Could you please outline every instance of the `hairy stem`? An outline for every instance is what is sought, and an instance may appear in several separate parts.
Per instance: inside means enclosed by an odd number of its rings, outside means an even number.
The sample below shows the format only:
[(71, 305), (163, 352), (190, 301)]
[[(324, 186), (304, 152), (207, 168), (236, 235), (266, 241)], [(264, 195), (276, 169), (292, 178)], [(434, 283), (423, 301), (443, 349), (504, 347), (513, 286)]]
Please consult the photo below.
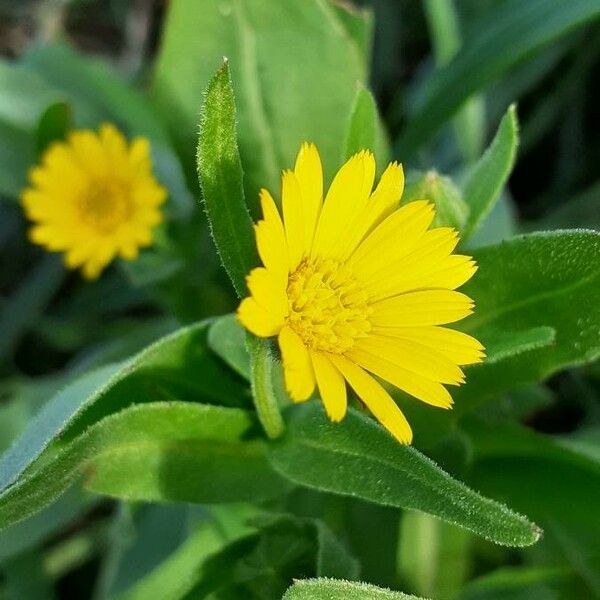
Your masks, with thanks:
[(268, 437), (274, 439), (282, 435), (284, 431), (284, 425), (277, 399), (273, 389), (272, 374), (272, 368), (273, 360), (266, 342), (248, 333), (246, 341), (251, 363), (251, 386), (255, 405), (259, 419)]

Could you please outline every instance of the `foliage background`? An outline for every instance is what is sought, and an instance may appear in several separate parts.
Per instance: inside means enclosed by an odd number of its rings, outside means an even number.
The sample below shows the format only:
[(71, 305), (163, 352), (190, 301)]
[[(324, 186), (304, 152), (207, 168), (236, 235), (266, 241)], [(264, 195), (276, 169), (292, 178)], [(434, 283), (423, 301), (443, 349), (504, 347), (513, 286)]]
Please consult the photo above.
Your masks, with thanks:
[[(244, 371), (244, 358), (228, 321), (220, 322), (221, 331), (197, 325), (137, 359), (132, 374), (120, 377), (118, 363), (182, 326), (234, 310), (236, 298), (214, 250), (199, 198), (194, 157), (202, 93), (226, 53), (230, 60), (237, 106), (246, 198), (252, 212), (259, 184), (275, 189), (279, 170), (290, 164), (297, 145), (310, 133), (319, 137), (329, 175), (342, 156), (357, 78), (370, 86), (380, 109), (371, 133), (381, 164), (386, 150), (410, 167), (415, 187), (424, 185), (419, 173), (433, 168), (452, 177), (425, 191), (435, 197), (447, 194), (455, 204), (468, 186), (470, 172), (493, 137), (510, 104), (517, 102), (519, 146), (514, 168), (491, 213), (469, 243), (472, 249), (532, 231), (598, 227), (600, 212), (598, 85), (600, 66), (600, 9), (597, 2), (544, 0), (364, 1), (373, 18), (355, 19), (327, 3), (253, 1), (249, 14), (230, 1), (63, 0), (2, 2), (0, 8), (0, 184), (0, 451), (27, 430), (21, 461), (33, 458), (44, 434), (52, 443), (35, 465), (44, 476), (26, 497), (1, 497), (0, 514), (4, 526), (45, 505), (63, 480), (68, 492), (42, 512), (0, 533), (0, 598), (172, 598), (187, 597), (280, 598), (293, 579), (325, 574), (363, 581), (432, 598), (600, 598), (600, 473), (600, 425), (598, 351), (600, 333), (597, 236), (561, 235), (479, 251), (482, 274), (475, 296), (484, 311), (507, 299), (548, 291), (530, 312), (518, 312), (488, 333), (498, 361), (471, 377), (451, 422), (406, 406), (419, 434), (416, 447), (472, 488), (523, 513), (545, 530), (543, 540), (525, 549), (503, 547), (422, 513), (397, 510), (406, 505), (444, 516), (445, 508), (428, 510), (393, 491), (392, 501), (370, 496), (373, 486), (354, 499), (298, 488), (289, 493), (289, 482), (267, 467), (256, 423), (243, 411), (251, 406), (247, 383), (216, 355)], [(131, 135), (144, 134), (152, 139), (157, 175), (170, 191), (168, 223), (160, 230), (156, 246), (135, 263), (113, 265), (97, 283), (86, 283), (26, 241), (26, 224), (16, 200), (28, 170), (46, 144), (72, 126), (97, 127), (104, 119), (116, 122)], [(189, 464), (173, 460), (170, 481), (128, 481), (131, 472), (148, 472), (153, 456), (164, 458), (192, 438)], [(498, 143), (507, 177), (517, 132), (508, 120)], [(94, 477), (85, 490), (70, 484), (71, 462), (87, 466), (94, 456)], [(78, 377), (89, 373), (63, 396), (63, 413), (43, 412), (48, 400)], [(274, 460), (293, 480), (297, 449), (291, 443)], [(145, 464), (121, 448), (133, 430), (145, 444)], [(224, 447), (238, 457), (227, 464), (230, 480), (210, 464)], [(4, 483), (19, 471), (13, 455), (0, 472)], [(500, 329), (524, 331), (525, 339), (497, 336)], [(89, 439), (82, 435), (88, 427), (113, 414)], [(313, 487), (335, 493), (326, 474)], [(297, 599), (335, 592), (298, 591)], [(146, 502), (140, 500), (193, 500), (194, 504)], [(188, 406), (166, 407), (158, 401), (186, 401)], [(55, 438), (50, 416), (64, 422)], [(264, 94), (264, 111), (257, 111), (256, 94)], [(442, 69), (462, 47), (452, 70)], [(116, 385), (98, 391), (115, 372)], [(102, 402), (85, 404), (94, 389)], [(217, 405), (238, 409), (233, 418)], [(153, 402), (148, 414), (135, 408)], [(174, 582), (189, 581), (183, 593)], [(359, 598), (371, 592), (351, 590)]]

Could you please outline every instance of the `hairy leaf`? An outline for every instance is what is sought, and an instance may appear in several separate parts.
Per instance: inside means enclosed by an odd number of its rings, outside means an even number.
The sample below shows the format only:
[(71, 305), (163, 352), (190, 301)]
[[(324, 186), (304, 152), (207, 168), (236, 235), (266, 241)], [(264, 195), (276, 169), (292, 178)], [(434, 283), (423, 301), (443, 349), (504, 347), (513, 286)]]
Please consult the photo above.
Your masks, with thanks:
[(124, 363), (104, 367), (85, 375), (56, 394), (31, 421), (21, 436), (0, 459), (0, 493), (12, 484), (40, 455), (54, 440), (70, 441), (100, 419), (133, 403), (175, 398), (179, 399), (212, 401), (218, 403), (240, 404), (247, 393), (244, 386), (231, 378), (229, 370), (221, 364), (206, 347), (206, 335), (209, 323), (205, 321), (179, 330), (161, 339)]
[(248, 381), (250, 377), (250, 366), (249, 357), (246, 345), (246, 333), (237, 319), (235, 315), (226, 315), (217, 319), (211, 326), (208, 333), (208, 343), (211, 349), (233, 369)]
[(199, 502), (213, 502), (255, 500), (276, 495), (286, 488), (285, 482), (269, 467), (261, 440), (241, 442), (255, 425), (251, 413), (238, 409), (182, 402), (140, 404), (107, 417), (68, 444), (52, 449), (29, 468), (26, 474), (0, 495), (0, 528), (23, 519), (47, 505), (82, 475), (85, 486), (94, 491), (137, 500)]
[(550, 345), (555, 342), (556, 332), (552, 327), (542, 326), (515, 332), (500, 330), (491, 331), (485, 338), (486, 350), (486, 364), (491, 364), (518, 354)]
[(463, 235), (466, 240), (481, 224), (491, 211), (501, 192), (509, 176), (514, 164), (518, 142), (518, 125), (515, 106), (511, 105), (503, 119), (491, 144), (484, 154), (471, 170), (463, 186), (464, 197), (470, 209), (466, 227)]
[[(541, 336), (538, 341), (530, 340), (531, 349), (525, 352), (502, 351), (506, 358), (470, 368), (467, 372), (467, 384), (454, 393), (457, 400), (455, 410), (460, 414), (480, 403), (505, 391), (546, 378), (561, 368), (591, 362), (600, 355), (600, 233), (582, 230), (545, 232), (518, 237), (506, 242), (472, 251), (480, 267), (475, 277), (461, 289), (476, 301), (475, 313), (460, 324), (460, 328), (474, 335), (485, 343), (490, 340), (492, 347), (509, 332), (519, 336), (522, 341), (534, 333)], [(555, 331), (553, 340), (548, 328)]]
[(243, 175), (237, 144), (235, 104), (228, 63), (225, 61), (210, 82), (207, 89), (201, 115), (199, 139), (197, 153), (197, 163), (204, 204), (214, 241), (224, 266), (232, 282), (239, 297), (246, 295), (245, 277), (251, 269), (258, 264), (258, 259), (250, 216), (244, 200)]
[(381, 128), (378, 110), (374, 97), (368, 89), (360, 85), (356, 93), (346, 134), (344, 151), (342, 161), (349, 159), (352, 155), (364, 149), (370, 149), (375, 155), (379, 169), (384, 168), (388, 157), (388, 150), (384, 132)]
[(293, 410), (288, 433), (281, 442), (272, 444), (269, 455), (275, 468), (295, 483), (328, 492), (357, 497), (380, 504), (422, 511), (470, 530), (496, 543), (511, 546), (525, 546), (535, 543), (541, 532), (534, 524), (500, 504), (481, 496), (446, 473), (429, 459), (411, 447), (398, 444), (375, 422), (352, 410), (340, 425), (329, 424), (320, 408), (312, 403)]
[(72, 127), (72, 107), (66, 102), (59, 102), (49, 105), (40, 118), (37, 126), (36, 139), (37, 153), (41, 154), (51, 143), (64, 140), (68, 132)]
[(298, 580), (287, 590), (282, 600), (315, 600), (319, 599), (328, 600), (420, 600), (414, 596), (377, 587), (369, 584), (351, 581), (320, 578), (316, 579)]

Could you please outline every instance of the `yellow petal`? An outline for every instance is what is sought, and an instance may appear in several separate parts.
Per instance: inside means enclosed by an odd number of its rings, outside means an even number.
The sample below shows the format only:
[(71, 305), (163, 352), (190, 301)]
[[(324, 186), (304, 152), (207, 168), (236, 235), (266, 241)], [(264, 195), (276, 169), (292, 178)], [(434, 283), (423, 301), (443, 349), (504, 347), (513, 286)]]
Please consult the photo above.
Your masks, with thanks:
[(430, 225), (435, 215), (433, 205), (425, 201), (416, 201), (401, 207), (389, 216), (369, 234), (352, 255), (350, 261), (357, 273), (366, 280), (374, 278), (374, 272), (385, 268), (391, 264), (397, 264), (402, 257), (410, 253)]
[(149, 139), (139, 137), (132, 141), (129, 151), (129, 157), (131, 168), (140, 172), (151, 170), (150, 147)]
[(304, 246), (307, 252), (311, 248), (318, 219), (322, 207), (323, 189), (323, 176), (321, 160), (317, 149), (315, 145), (311, 143), (303, 143), (297, 156), (294, 171), (299, 184), (302, 198), (303, 216), (305, 235), (304, 242)]
[(369, 281), (363, 283), (368, 289), (371, 301), (375, 302), (393, 296), (415, 290), (432, 288), (453, 290), (467, 281), (476, 272), (476, 266), (471, 257), (459, 255), (450, 255), (448, 248), (455, 242), (448, 240), (438, 240), (437, 247), (432, 249), (430, 254), (419, 259), (415, 255), (405, 258), (394, 266), (373, 274), (369, 274)]
[(365, 404), (380, 423), (401, 443), (410, 444), (412, 440), (412, 431), (404, 415), (391, 397), (380, 384), (360, 367), (341, 355), (332, 355), (331, 360), (351, 386), (359, 397)]
[(342, 252), (344, 240), (356, 218), (362, 211), (371, 193), (375, 172), (375, 161), (371, 152), (362, 151), (349, 159), (341, 168), (336, 175), (328, 191), (317, 226), (312, 251), (312, 256), (325, 255), (334, 258)]
[(283, 318), (279, 317), (275, 314), (269, 312), (257, 303), (255, 299), (251, 297), (246, 297), (240, 304), (237, 311), (237, 316), (242, 325), (254, 334), (260, 337), (270, 337), (276, 335), (280, 330), (283, 325)]
[(435, 325), (450, 323), (464, 318), (473, 312), (473, 301), (467, 296), (459, 292), (444, 289), (440, 290), (425, 290), (410, 292), (395, 296), (371, 304), (373, 310), (370, 320), (373, 325), (385, 327)]
[(278, 337), (278, 341), (281, 352), (286, 388), (293, 401), (300, 402), (308, 399), (313, 393), (315, 386), (315, 377), (309, 353), (303, 342), (295, 332), (288, 326), (284, 326), (281, 330)]
[(100, 128), (99, 135), (101, 142), (104, 146), (105, 150), (113, 163), (113, 165), (125, 166), (123, 159), (128, 155), (127, 141), (121, 132), (112, 124), (103, 124)]
[(259, 255), (266, 268), (276, 273), (282, 278), (286, 279), (289, 269), (289, 265), (287, 243), (283, 224), (275, 203), (272, 197), (267, 190), (263, 189), (260, 192), (260, 199), (263, 216), (263, 220), (259, 221), (255, 226), (255, 235)]
[(296, 268), (307, 249), (304, 242), (305, 230), (302, 201), (302, 197), (298, 181), (294, 172), (288, 170), (283, 172), (282, 179), (282, 200), (285, 230), (289, 255), (289, 268), (291, 272)]
[(252, 296), (260, 306), (275, 317), (278, 322), (283, 320), (288, 315), (288, 301), (285, 288), (281, 284), (277, 277), (265, 268), (260, 267), (252, 270), (246, 278), (248, 288)]
[(404, 369), (389, 361), (359, 349), (353, 349), (352, 355), (362, 367), (410, 395), (424, 402), (434, 406), (449, 409), (453, 403), (450, 393), (441, 384), (425, 378), (411, 371)]
[(349, 226), (340, 258), (345, 259), (351, 254), (370, 231), (380, 223), (396, 209), (402, 194), (404, 186), (404, 175), (402, 166), (394, 162), (388, 165), (381, 178), (375, 190), (361, 212), (356, 218), (353, 224)]
[(468, 334), (448, 328), (435, 326), (425, 327), (373, 327), (372, 335), (380, 335), (414, 342), (436, 351), (458, 365), (464, 365), (480, 363), (485, 355), (483, 345), (477, 340)]
[(96, 278), (117, 254), (128, 260), (136, 259), (140, 246), (151, 244), (152, 238), (152, 227), (162, 221), (162, 214), (158, 207), (166, 200), (166, 191), (152, 175), (148, 140), (139, 137), (129, 145), (124, 135), (111, 125), (103, 125), (98, 132), (81, 130), (71, 132), (66, 141), (54, 143), (43, 155), (41, 164), (30, 171), (31, 187), (23, 192), (22, 201), (27, 216), (38, 225), (31, 234), (33, 240), (51, 250), (66, 251), (65, 264), (71, 268), (81, 267), (85, 278)]
[(396, 162), (391, 162), (382, 175), (378, 184), (370, 199), (369, 206), (369, 214), (367, 231), (381, 222), (397, 208), (404, 189), (404, 174), (402, 165)]
[(357, 341), (354, 347), (346, 354), (361, 365), (362, 353), (366, 352), (375, 357), (380, 358), (406, 371), (410, 371), (429, 380), (446, 384), (456, 385), (464, 382), (464, 374), (457, 364), (436, 351), (411, 340), (375, 335), (370, 335)]
[(84, 170), (88, 175), (97, 178), (104, 178), (111, 173), (110, 164), (110, 160), (99, 137), (94, 132), (86, 130), (72, 132), (69, 136), (68, 141), (74, 154)]
[(346, 388), (344, 378), (338, 370), (324, 353), (316, 352), (311, 352), (311, 357), (315, 375), (320, 394), (328, 416), (334, 422), (339, 422), (344, 418), (347, 408), (347, 403)]
[(391, 293), (398, 293), (409, 289), (435, 287), (452, 290), (458, 288), (471, 278), (477, 270), (477, 266), (475, 262), (471, 257), (462, 255), (450, 255), (431, 268), (421, 273), (414, 275), (414, 278), (404, 280), (400, 288), (394, 287)]

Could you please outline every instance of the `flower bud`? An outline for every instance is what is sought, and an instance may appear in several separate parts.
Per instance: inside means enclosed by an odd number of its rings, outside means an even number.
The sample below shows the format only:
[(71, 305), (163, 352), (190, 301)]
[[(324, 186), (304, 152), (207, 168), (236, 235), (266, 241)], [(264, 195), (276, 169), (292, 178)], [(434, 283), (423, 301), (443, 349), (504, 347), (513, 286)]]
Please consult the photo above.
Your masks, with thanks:
[(436, 206), (436, 215), (434, 221), (434, 226), (451, 226), (462, 232), (468, 218), (469, 208), (464, 200), (460, 191), (450, 178), (442, 175), (434, 170), (425, 172), (417, 171), (412, 172), (407, 176), (403, 198), (403, 203), (418, 200), (428, 200)]

